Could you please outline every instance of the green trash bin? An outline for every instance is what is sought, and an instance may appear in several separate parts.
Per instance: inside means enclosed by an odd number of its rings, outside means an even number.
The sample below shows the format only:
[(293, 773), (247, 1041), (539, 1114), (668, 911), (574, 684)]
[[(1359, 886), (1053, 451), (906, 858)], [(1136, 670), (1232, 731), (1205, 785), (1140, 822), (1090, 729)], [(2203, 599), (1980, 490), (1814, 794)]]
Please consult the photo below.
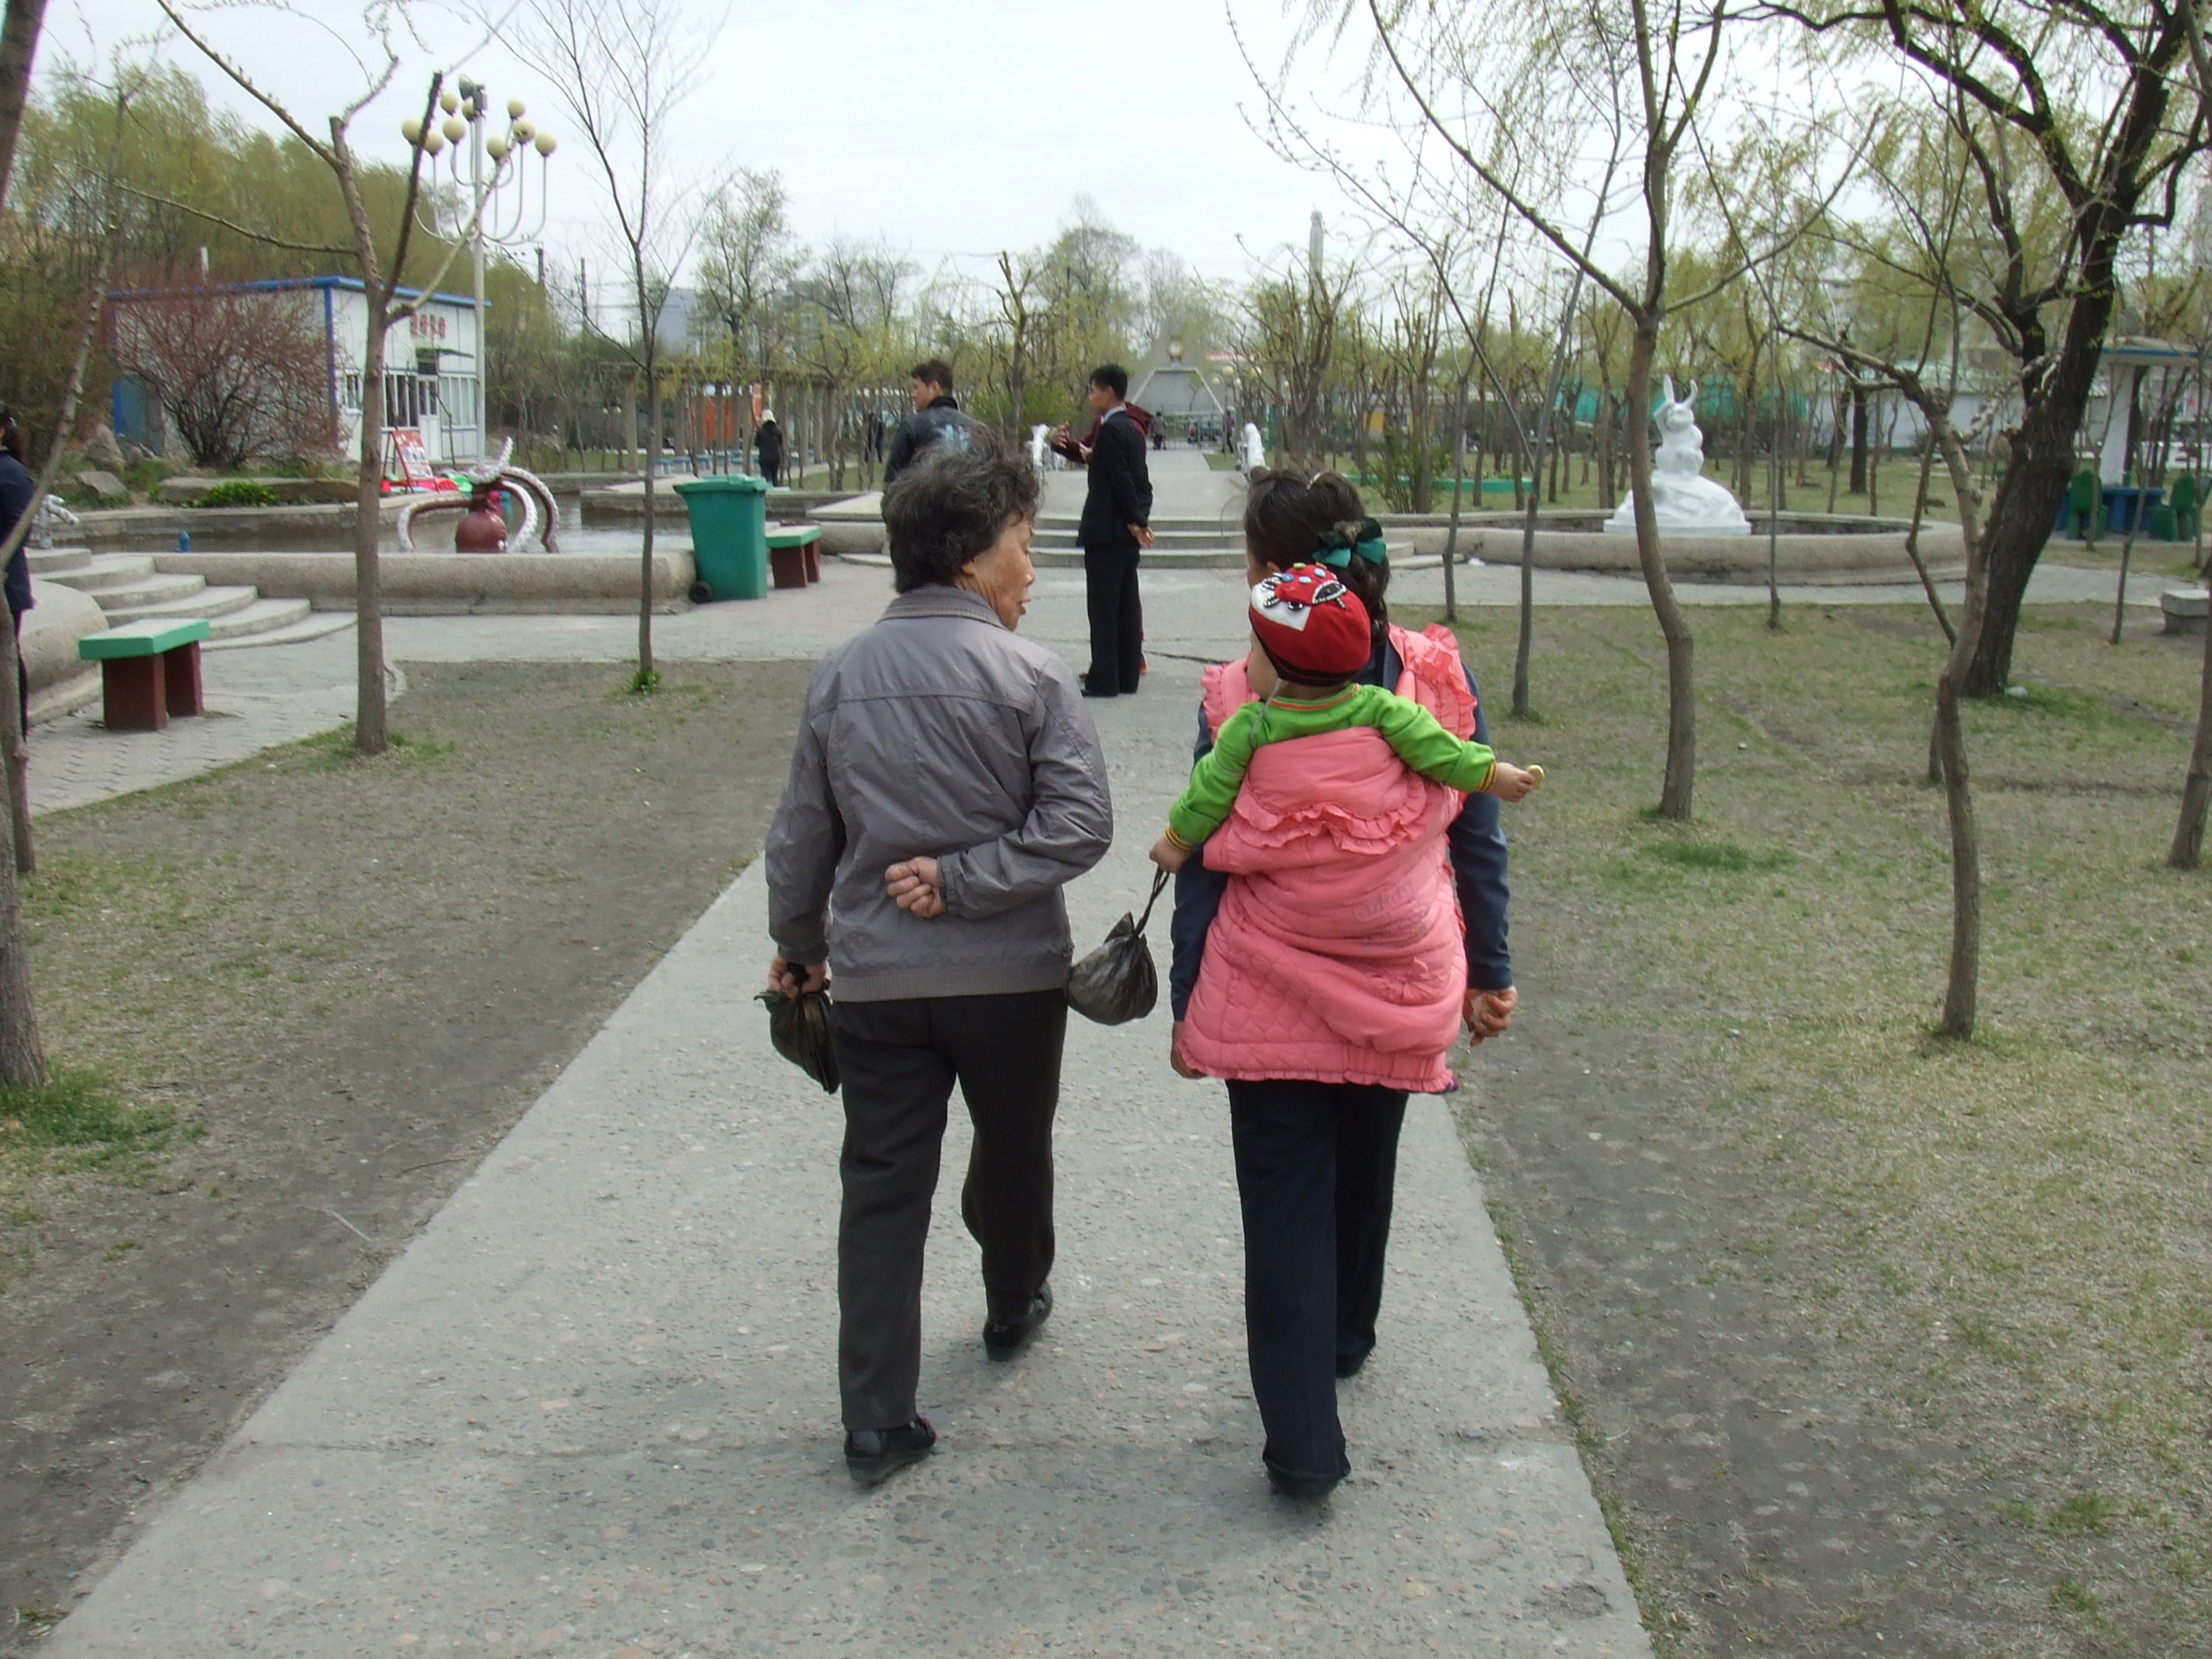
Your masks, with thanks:
[(769, 574), (765, 518), (766, 480), (757, 477), (739, 475), (680, 480), (673, 487), (684, 500), (690, 517), (697, 577), (689, 594), (694, 603), (763, 598), (768, 591)]

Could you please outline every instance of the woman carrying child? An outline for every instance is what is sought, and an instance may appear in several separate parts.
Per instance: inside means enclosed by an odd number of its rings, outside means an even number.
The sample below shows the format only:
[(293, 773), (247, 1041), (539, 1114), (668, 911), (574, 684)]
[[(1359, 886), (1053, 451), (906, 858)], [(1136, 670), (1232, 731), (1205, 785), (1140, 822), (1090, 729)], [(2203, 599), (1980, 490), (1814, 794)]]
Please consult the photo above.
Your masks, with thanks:
[[(1475, 1041), (1504, 1031), (1516, 1005), (1506, 948), (1505, 848), (1497, 817), (1500, 797), (1524, 793), (1537, 779), (1474, 751), (1486, 736), (1472, 678), (1445, 630), (1418, 635), (1389, 624), (1387, 551), (1350, 483), (1336, 476), (1260, 475), (1243, 515), (1249, 578), (1255, 590), (1272, 575), (1318, 599), (1327, 590), (1293, 568), (1320, 562), (1369, 623), (1366, 660), (1348, 674), (1355, 650), (1286, 675), (1275, 660), (1337, 652), (1346, 610), (1334, 593), (1288, 634), (1268, 620), (1286, 584), (1255, 593), (1255, 649), (1247, 660), (1207, 670), (1197, 751), (1202, 760), (1246, 703), (1272, 706), (1244, 717), (1229, 787), (1202, 769), (1177, 812), (1207, 830), (1226, 805), (1226, 819), (1186, 855), (1180, 832), (1157, 849), (1163, 864), (1179, 864), (1172, 973), (1173, 1064), (1183, 1074), (1226, 1079), (1245, 1237), (1248, 1341), (1271, 1486), (1291, 1497), (1322, 1497), (1350, 1471), (1335, 1405), (1336, 1380), (1353, 1376), (1376, 1344), (1396, 1158), (1407, 1095), (1452, 1086), (1445, 1057), (1462, 1024)], [(1364, 716), (1332, 702), (1326, 674), (1408, 699), (1462, 744), (1454, 756), (1421, 749), (1435, 734), (1370, 707)], [(1499, 792), (1464, 794), (1409, 769), (1393, 743), (1407, 742), (1463, 787), (1481, 784)]]

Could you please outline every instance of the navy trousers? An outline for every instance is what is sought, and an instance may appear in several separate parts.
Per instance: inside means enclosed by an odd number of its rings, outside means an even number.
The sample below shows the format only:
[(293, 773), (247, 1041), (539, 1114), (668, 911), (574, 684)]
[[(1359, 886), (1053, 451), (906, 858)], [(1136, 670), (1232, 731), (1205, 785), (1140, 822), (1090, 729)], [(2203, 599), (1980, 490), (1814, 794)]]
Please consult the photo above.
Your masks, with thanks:
[(1254, 1392), (1267, 1437), (1264, 1461), (1278, 1473), (1304, 1482), (1337, 1479), (1350, 1471), (1334, 1397), (1338, 1370), (1358, 1364), (1376, 1345), (1398, 1152), (1407, 1097), (1374, 1086), (1292, 1081), (1229, 1082), (1228, 1086), (1235, 1161), (1244, 1229), (1249, 1358)]

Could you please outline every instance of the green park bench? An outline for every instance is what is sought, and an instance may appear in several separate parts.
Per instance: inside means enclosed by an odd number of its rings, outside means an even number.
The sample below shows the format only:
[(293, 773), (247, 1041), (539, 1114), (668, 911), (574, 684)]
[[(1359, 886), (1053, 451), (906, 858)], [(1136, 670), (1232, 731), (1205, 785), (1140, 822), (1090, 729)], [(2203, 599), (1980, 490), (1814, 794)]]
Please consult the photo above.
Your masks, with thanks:
[(104, 720), (110, 731), (157, 731), (166, 729), (171, 716), (202, 715), (204, 708), (199, 642), (211, 637), (210, 623), (204, 617), (137, 621), (86, 636), (77, 642), (80, 659), (101, 664)]
[(768, 531), (765, 536), (775, 587), (778, 589), (802, 588), (820, 578), (819, 546), (823, 532), (820, 525), (781, 526)]

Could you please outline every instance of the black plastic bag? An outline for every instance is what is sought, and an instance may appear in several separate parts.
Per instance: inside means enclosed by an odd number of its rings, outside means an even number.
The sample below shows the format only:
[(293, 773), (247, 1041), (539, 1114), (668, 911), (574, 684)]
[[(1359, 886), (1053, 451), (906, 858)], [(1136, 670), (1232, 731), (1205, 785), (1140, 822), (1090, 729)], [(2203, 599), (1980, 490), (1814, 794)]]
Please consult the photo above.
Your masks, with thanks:
[(770, 989), (756, 998), (768, 1006), (772, 1044), (779, 1054), (819, 1084), (825, 1092), (835, 1093), (840, 1088), (841, 1079), (830, 1025), (831, 998), (826, 990), (806, 991), (793, 997)]
[(1146, 908), (1139, 919), (1126, 914), (1112, 928), (1103, 943), (1072, 968), (1066, 988), (1067, 1003), (1079, 1013), (1101, 1024), (1116, 1024), (1143, 1018), (1152, 1012), (1158, 1000), (1158, 981), (1152, 957), (1143, 934), (1153, 908), (1169, 878), (1165, 870), (1156, 872)]

